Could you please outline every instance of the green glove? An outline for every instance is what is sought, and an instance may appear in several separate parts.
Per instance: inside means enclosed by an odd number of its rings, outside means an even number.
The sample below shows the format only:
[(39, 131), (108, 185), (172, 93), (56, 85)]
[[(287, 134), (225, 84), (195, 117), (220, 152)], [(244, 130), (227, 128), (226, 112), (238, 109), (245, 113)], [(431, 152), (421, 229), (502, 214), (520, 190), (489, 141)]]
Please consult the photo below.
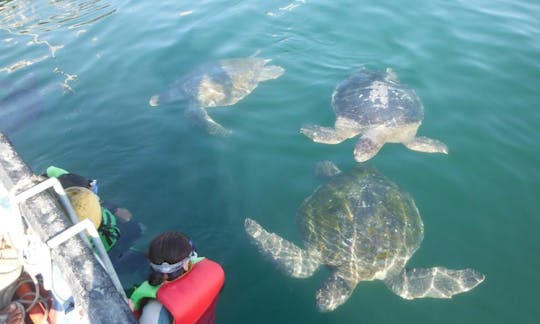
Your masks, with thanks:
[(46, 169), (46, 173), (49, 178), (51, 177), (55, 177), (57, 178), (65, 174), (68, 174), (69, 172), (63, 169), (54, 166), (50, 166)]

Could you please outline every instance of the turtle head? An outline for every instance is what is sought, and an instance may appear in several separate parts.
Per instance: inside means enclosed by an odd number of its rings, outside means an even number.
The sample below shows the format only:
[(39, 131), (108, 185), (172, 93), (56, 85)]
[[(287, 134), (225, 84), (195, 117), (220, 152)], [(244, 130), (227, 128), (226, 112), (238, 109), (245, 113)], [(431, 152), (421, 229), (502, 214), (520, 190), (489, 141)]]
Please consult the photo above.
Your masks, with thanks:
[(325, 180), (337, 175), (341, 173), (341, 171), (333, 162), (325, 160), (326, 161), (320, 161), (316, 163), (315, 170), (315, 174), (317, 178)]
[(149, 104), (154, 107), (159, 106), (160, 101), (160, 97), (159, 95), (155, 95), (151, 97), (149, 101)]
[(399, 79), (397, 75), (393, 69), (389, 67), (386, 70), (386, 75), (385, 80), (395, 82), (399, 82)]
[(183, 88), (179, 87), (174, 84), (174, 85), (170, 87), (166, 90), (160, 93), (154, 95), (149, 99), (149, 104), (154, 107), (175, 102), (179, 102), (187, 98), (183, 89)]

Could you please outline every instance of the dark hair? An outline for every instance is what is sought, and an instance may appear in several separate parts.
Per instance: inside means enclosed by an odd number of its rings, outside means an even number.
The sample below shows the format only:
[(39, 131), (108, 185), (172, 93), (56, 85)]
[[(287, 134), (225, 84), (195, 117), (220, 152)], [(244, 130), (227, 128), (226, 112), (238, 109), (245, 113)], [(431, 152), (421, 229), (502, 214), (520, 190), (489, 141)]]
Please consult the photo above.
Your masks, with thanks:
[[(183, 234), (176, 232), (164, 232), (153, 239), (147, 253), (147, 257), (151, 263), (158, 264), (165, 262), (172, 264), (176, 263), (189, 256), (193, 249), (189, 239)], [(158, 271), (152, 270), (148, 281), (150, 285), (155, 286), (161, 284), (164, 279), (164, 274)], [(172, 280), (184, 273), (184, 269), (181, 269), (174, 273), (167, 274), (167, 279)]]
[(90, 184), (91, 180), (80, 175), (71, 173), (67, 173), (62, 175), (58, 177), (58, 179), (64, 188), (72, 187), (75, 186), (80, 187), (84, 187), (90, 189), (91, 185)]

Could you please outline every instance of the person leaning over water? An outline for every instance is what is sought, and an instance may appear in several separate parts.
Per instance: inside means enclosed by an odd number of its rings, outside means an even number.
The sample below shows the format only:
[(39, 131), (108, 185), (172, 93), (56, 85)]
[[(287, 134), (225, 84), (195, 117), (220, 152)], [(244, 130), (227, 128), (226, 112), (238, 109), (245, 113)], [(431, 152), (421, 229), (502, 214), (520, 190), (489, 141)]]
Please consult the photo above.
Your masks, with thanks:
[(215, 314), (214, 310), (217, 303), (219, 293), (224, 283), (224, 272), (219, 264), (206, 258), (198, 256), (190, 240), (182, 234), (177, 232), (165, 232), (153, 239), (148, 250), (147, 255), (152, 270), (149, 279), (136, 288), (130, 298), (130, 303), (141, 324), (152, 323), (179, 323), (199, 323), (210, 324), (215, 322)]
[[(117, 272), (133, 271), (134, 266), (139, 266), (145, 262), (143, 256), (139, 253), (130, 250), (132, 245), (142, 235), (142, 224), (132, 221), (132, 215), (129, 210), (99, 199), (97, 195), (98, 191), (97, 180), (92, 180), (77, 174), (71, 173), (63, 169), (53, 166), (49, 166), (46, 171), (46, 177), (55, 177), (59, 180), (74, 205), (74, 198), (81, 204), (86, 204), (90, 205), (91, 196), (83, 188), (87, 190), (95, 195), (99, 202), (99, 215), (94, 217), (91, 220), (96, 227), (105, 248)], [(77, 213), (80, 220), (81, 215)]]

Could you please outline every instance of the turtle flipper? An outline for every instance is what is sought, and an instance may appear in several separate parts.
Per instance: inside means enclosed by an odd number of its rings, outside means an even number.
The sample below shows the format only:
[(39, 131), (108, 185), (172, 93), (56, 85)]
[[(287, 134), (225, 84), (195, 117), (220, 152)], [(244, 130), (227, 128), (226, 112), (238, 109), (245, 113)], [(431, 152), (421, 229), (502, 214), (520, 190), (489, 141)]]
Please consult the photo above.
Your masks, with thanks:
[(406, 299), (411, 299), (428, 297), (435, 298), (451, 298), (453, 295), (471, 290), (479, 284), (485, 279), (484, 275), (472, 269), (454, 270), (448, 269), (441, 267), (434, 267), (432, 268), (427, 268), (405, 269), (395, 277), (385, 279), (386, 285), (396, 294)]
[(314, 141), (314, 142), (326, 144), (336, 144), (340, 143), (349, 138), (348, 134), (345, 134), (333, 128), (319, 126), (317, 125), (306, 125), (301, 128), (300, 132)]
[(316, 293), (316, 301), (318, 309), (322, 312), (329, 312), (334, 310), (347, 301), (358, 283), (345, 279), (349, 277), (338, 271), (335, 271), (332, 275), (325, 280), (322, 285)]
[(315, 173), (318, 178), (325, 180), (329, 179), (341, 173), (341, 171), (333, 162), (326, 160), (324, 161), (320, 161), (316, 163), (315, 169)]
[(263, 81), (275, 79), (281, 76), (285, 71), (282, 67), (275, 65), (268, 65), (270, 66), (265, 66), (261, 71), (259, 76), (258, 77), (257, 81), (261, 82)]
[(376, 155), (382, 147), (384, 143), (378, 142), (375, 138), (368, 135), (369, 134), (365, 134), (360, 137), (355, 146), (354, 151), (354, 157), (357, 162), (364, 162), (370, 159)]
[(246, 232), (252, 239), (263, 255), (269, 257), (285, 274), (298, 278), (305, 278), (310, 277), (320, 264), (318, 256), (311, 255), (307, 251), (300, 248), (294, 244), (285, 240), (276, 234), (267, 232), (262, 226), (252, 219), (247, 218), (244, 224)]
[(448, 150), (447, 146), (443, 143), (437, 140), (420, 136), (422, 137), (416, 137), (410, 141), (403, 144), (408, 148), (412, 150), (417, 151), (429, 153), (441, 153), (448, 154)]
[(186, 117), (192, 121), (193, 123), (202, 128), (208, 133), (212, 135), (223, 136), (229, 136), (232, 132), (216, 122), (210, 117), (205, 109), (197, 106), (191, 105), (185, 112)]

